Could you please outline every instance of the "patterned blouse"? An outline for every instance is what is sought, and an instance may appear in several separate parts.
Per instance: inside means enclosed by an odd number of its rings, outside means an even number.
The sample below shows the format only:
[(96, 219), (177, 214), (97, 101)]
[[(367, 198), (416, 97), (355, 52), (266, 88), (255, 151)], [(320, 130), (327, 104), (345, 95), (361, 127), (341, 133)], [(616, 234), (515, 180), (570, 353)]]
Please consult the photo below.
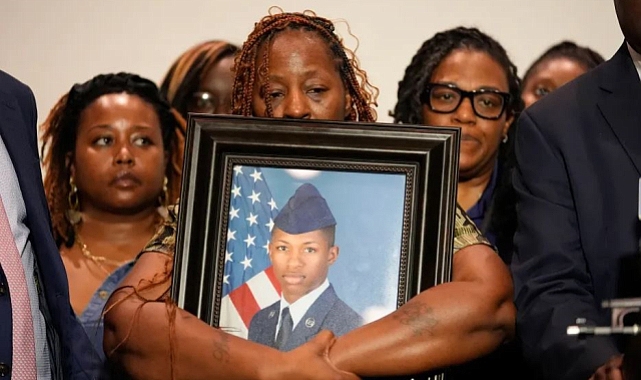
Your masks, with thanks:
[[(460, 206), (457, 204), (456, 211), (454, 237), (454, 245), (453, 254), (464, 248), (473, 245), (481, 244), (486, 245), (496, 250), (492, 245), (487, 238), (485, 238), (474, 223)], [(169, 206), (169, 215), (164, 223), (157, 231), (155, 235), (141, 253), (150, 252), (158, 252), (173, 256), (175, 247), (177, 223), (178, 205)]]

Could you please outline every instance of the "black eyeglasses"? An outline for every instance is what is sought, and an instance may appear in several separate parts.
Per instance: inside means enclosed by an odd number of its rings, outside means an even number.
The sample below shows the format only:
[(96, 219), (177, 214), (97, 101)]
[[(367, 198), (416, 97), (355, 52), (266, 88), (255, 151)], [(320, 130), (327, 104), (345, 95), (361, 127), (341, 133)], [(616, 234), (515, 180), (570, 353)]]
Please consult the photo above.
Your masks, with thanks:
[(474, 112), (478, 117), (491, 120), (499, 119), (505, 110), (510, 99), (511, 94), (491, 89), (484, 89), (472, 91), (464, 91), (453, 85), (449, 84), (428, 83), (420, 98), (422, 103), (428, 105), (431, 111), (438, 113), (451, 113), (457, 110), (464, 98), (469, 98)]

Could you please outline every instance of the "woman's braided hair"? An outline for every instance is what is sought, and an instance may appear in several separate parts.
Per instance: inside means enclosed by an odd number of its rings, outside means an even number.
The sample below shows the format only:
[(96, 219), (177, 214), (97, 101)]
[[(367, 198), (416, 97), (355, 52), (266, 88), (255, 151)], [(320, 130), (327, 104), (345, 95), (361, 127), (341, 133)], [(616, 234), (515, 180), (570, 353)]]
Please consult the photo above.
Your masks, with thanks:
[(395, 123), (414, 124), (424, 124), (422, 110), (421, 94), (430, 80), (435, 69), (449, 54), (458, 49), (468, 49), (486, 53), (496, 61), (503, 69), (508, 81), (510, 99), (506, 111), (509, 116), (517, 116), (523, 108), (523, 103), (520, 97), (520, 90), (521, 82), (517, 74), (517, 69), (508, 56), (504, 48), (495, 40), (486, 34), (475, 28), (459, 27), (438, 33), (431, 38), (426, 40), (414, 56), (410, 64), (406, 69), (404, 77), (399, 83), (397, 98), (397, 103), (392, 114)]
[(71, 172), (70, 168), (75, 149), (79, 120), (82, 112), (94, 101), (105, 94), (126, 93), (138, 96), (154, 108), (160, 121), (164, 149), (168, 154), (169, 163), (166, 170), (169, 203), (175, 202), (179, 195), (183, 156), (185, 129), (185, 121), (176, 111), (171, 108), (165, 98), (161, 96), (156, 85), (149, 80), (133, 74), (125, 73), (101, 74), (84, 83), (74, 85), (56, 104), (41, 127), (43, 165), (46, 172), (44, 180), (45, 193), (52, 218), (54, 236), (57, 244), (71, 246), (75, 239), (73, 226), (66, 216), (66, 212), (69, 208), (68, 196), (71, 190), (70, 182)]
[(187, 120), (189, 102), (193, 93), (197, 91), (201, 82), (210, 70), (224, 58), (234, 56), (238, 50), (236, 46), (227, 42), (218, 40), (211, 40), (196, 45), (181, 54), (172, 65), (163, 80), (160, 86), (160, 91), (168, 100), (173, 108), (174, 108)]
[[(232, 113), (247, 116), (253, 116), (253, 92), (258, 80), (263, 93), (268, 93), (269, 83), (267, 74), (269, 70), (269, 48), (265, 48), (259, 61), (258, 54), (262, 46), (268, 47), (278, 33), (287, 30), (301, 30), (314, 32), (325, 41), (334, 57), (345, 87), (352, 99), (351, 109), (345, 120), (355, 121), (372, 122), (376, 120), (376, 113), (374, 109), (379, 90), (369, 83), (366, 72), (360, 68), (358, 60), (352, 51), (344, 46), (341, 38), (336, 35), (334, 25), (330, 20), (316, 16), (311, 10), (303, 13), (286, 13), (270, 14), (257, 23), (245, 42), (235, 60), (235, 76), (232, 97)], [(267, 117), (273, 117), (273, 110), (270, 98), (266, 96), (265, 100)]]

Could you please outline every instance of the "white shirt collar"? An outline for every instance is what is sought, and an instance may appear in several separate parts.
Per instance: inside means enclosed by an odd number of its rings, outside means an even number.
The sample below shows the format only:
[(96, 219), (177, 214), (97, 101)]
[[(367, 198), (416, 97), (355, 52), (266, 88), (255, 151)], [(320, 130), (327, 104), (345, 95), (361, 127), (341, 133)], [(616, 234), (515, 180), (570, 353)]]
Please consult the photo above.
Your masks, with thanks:
[[(329, 286), (329, 282), (327, 277), (324, 282), (318, 287), (302, 297), (290, 305), (283, 297), (281, 297), (280, 306), (280, 311), (279, 316), (282, 315), (282, 312), (285, 307), (289, 307), (293, 323), (293, 328), (295, 328), (302, 318), (303, 318), (307, 311), (312, 305)], [(276, 334), (280, 327), (280, 316), (279, 319), (276, 330)]]
[(640, 79), (641, 81), (641, 54), (637, 52), (631, 47), (629, 43), (627, 43), (628, 50), (632, 59)]

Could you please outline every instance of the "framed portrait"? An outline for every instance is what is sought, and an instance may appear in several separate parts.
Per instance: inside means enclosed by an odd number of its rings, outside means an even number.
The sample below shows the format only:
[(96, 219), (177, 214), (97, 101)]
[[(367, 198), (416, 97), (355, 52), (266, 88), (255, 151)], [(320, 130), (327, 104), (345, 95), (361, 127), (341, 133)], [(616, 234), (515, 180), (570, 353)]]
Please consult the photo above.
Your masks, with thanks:
[(191, 115), (187, 137), (178, 226), (172, 296), (178, 305), (211, 325), (243, 338), (284, 350), (290, 350), (307, 341), (322, 329), (329, 329), (339, 336), (391, 313), (421, 291), (450, 280), (459, 148), (459, 129), (437, 128), (389, 124), (252, 118), (214, 115)]

